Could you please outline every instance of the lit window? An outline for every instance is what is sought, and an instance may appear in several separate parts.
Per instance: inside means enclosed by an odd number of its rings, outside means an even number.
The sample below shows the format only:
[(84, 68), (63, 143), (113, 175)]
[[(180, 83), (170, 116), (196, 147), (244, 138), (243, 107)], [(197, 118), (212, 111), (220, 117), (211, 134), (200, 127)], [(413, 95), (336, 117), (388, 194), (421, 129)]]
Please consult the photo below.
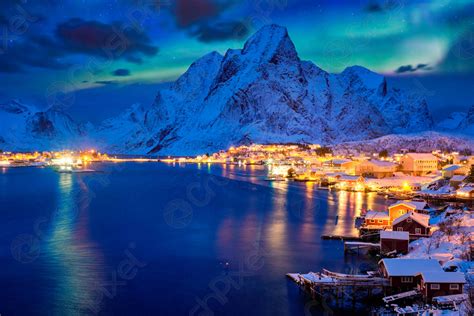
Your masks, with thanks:
[(459, 290), (459, 284), (450, 284), (449, 289), (452, 290)]
[(401, 277), (401, 282), (404, 283), (412, 283), (413, 281), (413, 277)]
[(431, 284), (430, 287), (430, 289), (435, 290), (439, 290), (440, 288), (440, 284)]
[(421, 228), (415, 228), (415, 234), (421, 234)]
[(383, 220), (380, 220), (379, 218), (378, 223), (383, 223)]
[(372, 219), (371, 218), (370, 223), (375, 223), (375, 221), (376, 220)]

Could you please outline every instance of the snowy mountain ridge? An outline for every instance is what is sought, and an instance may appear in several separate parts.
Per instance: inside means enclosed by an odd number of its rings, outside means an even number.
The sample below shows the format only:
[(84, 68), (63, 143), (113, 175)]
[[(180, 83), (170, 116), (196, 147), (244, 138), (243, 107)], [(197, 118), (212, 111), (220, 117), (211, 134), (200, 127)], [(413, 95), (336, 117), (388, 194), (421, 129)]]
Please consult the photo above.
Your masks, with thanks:
[[(116, 138), (104, 129), (103, 137), (109, 145), (108, 149), (113, 152), (187, 155), (213, 151), (235, 145), (256, 142), (306, 142), (330, 144), (345, 141), (370, 139), (393, 133), (415, 132), (431, 129), (433, 122), (425, 100), (389, 87), (384, 77), (359, 66), (350, 67), (339, 74), (329, 74), (312, 63), (300, 60), (286, 29), (276, 25), (268, 25), (249, 38), (242, 49), (229, 49), (224, 56), (214, 52), (206, 55), (198, 60), (170, 87), (159, 92), (153, 105), (144, 115), (143, 125), (132, 132), (128, 138)], [(113, 127), (123, 125), (120, 117), (109, 122)]]
[[(267, 25), (249, 38), (242, 49), (229, 49), (223, 56), (216, 52), (212, 52), (195, 61), (184, 74), (166, 88), (160, 90), (150, 107), (134, 105), (116, 117), (106, 120), (98, 127), (86, 127), (73, 121), (70, 116), (58, 109), (39, 111), (15, 101), (0, 106), (0, 149), (13, 150), (30, 150), (55, 149), (61, 146), (72, 148), (91, 146), (112, 153), (174, 155), (195, 155), (225, 149), (232, 145), (255, 143), (295, 142), (316, 143), (329, 145), (350, 142), (363, 142), (388, 135), (392, 139), (404, 139), (404, 135), (421, 133), (433, 129), (434, 123), (425, 100), (415, 95), (390, 87), (384, 77), (360, 66), (348, 67), (340, 74), (330, 74), (311, 62), (300, 60), (286, 29), (276, 25)], [(474, 124), (474, 107), (469, 115), (454, 118), (467, 132)]]
[(0, 149), (23, 151), (58, 149), (67, 148), (72, 144), (78, 145), (84, 143), (86, 136), (86, 127), (77, 123), (68, 115), (61, 110), (52, 108), (44, 111), (41, 111), (32, 106), (26, 105), (17, 100), (13, 100), (8, 103), (0, 104)]

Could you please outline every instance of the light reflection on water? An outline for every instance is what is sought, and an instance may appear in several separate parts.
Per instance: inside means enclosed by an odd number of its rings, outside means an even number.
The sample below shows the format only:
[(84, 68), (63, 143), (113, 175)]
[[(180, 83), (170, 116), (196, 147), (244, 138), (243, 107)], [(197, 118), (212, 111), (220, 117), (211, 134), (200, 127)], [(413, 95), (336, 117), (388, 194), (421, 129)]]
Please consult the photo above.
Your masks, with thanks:
[(50, 301), (55, 303), (52, 307), (54, 314), (69, 315), (91, 312), (100, 308), (95, 301), (96, 296), (99, 292), (99, 288), (103, 279), (103, 259), (95, 244), (90, 242), (88, 232), (89, 190), (79, 177), (75, 178), (72, 174), (63, 173), (59, 174), (58, 208), (51, 220), (48, 234), (45, 241), (45, 247), (41, 257), (54, 279), (51, 286), (55, 288), (52, 292), (55, 297)]
[[(279, 315), (283, 313), (302, 315), (305, 301), (295, 285), (287, 282), (285, 274), (289, 272), (304, 272), (328, 268), (343, 272), (349, 266), (359, 269), (359, 262), (346, 261), (340, 241), (321, 240), (321, 234), (350, 234), (354, 232), (354, 218), (363, 207), (381, 209), (386, 201), (373, 194), (320, 190), (314, 183), (282, 182), (264, 182), (265, 169), (261, 166), (205, 166), (178, 164), (168, 166), (157, 164), (129, 164), (122, 172), (110, 173), (110, 184), (106, 188), (91, 192), (85, 184), (87, 179), (97, 179), (98, 174), (57, 174), (50, 170), (16, 171), (32, 173), (26, 179), (9, 175), (4, 188), (7, 196), (23, 195), (32, 198), (38, 205), (23, 204), (19, 199), (0, 200), (16, 209), (8, 217), (19, 220), (10, 234), (32, 232), (31, 223), (42, 213), (30, 211), (41, 206), (42, 198), (58, 208), (56, 213), (41, 225), (43, 246), (40, 257), (31, 266), (15, 264), (11, 269), (18, 274), (18, 278), (30, 279), (37, 285), (36, 292), (14, 280), (7, 285), (17, 288), (13, 293), (26, 292), (18, 301), (26, 305), (29, 301), (26, 297), (34, 297), (44, 315), (92, 314), (97, 307), (105, 315), (120, 314), (187, 315), (196, 298), (209, 294), (209, 282), (222, 273), (220, 262), (229, 261), (232, 269), (237, 268), (239, 256), (248, 256), (256, 245), (264, 256), (264, 267), (245, 281), (245, 286), (231, 291), (228, 303), (214, 314), (272, 314)], [(104, 298), (101, 306), (94, 305), (99, 285), (110, 282), (112, 267), (117, 267), (117, 258), (122, 259), (122, 245), (130, 240), (137, 241), (137, 251), (149, 265), (139, 273), (136, 279), (119, 288), (119, 297), (112, 299)], [(170, 201), (179, 198), (192, 205), (193, 216), (189, 224), (181, 229), (174, 228), (166, 222), (160, 208)], [(189, 185), (208, 184), (215, 193), (205, 206), (195, 205), (187, 194)], [(24, 184), (37, 180), (38, 197), (31, 191), (25, 192)], [(208, 173), (237, 180), (224, 182), (221, 178), (209, 181)], [(0, 281), (9, 282), (8, 270), (0, 271)], [(2, 231), (13, 229), (3, 220)], [(202, 185), (194, 194), (202, 199)], [(23, 271), (33, 267), (31, 275)], [(16, 304), (10, 303), (12, 311)]]

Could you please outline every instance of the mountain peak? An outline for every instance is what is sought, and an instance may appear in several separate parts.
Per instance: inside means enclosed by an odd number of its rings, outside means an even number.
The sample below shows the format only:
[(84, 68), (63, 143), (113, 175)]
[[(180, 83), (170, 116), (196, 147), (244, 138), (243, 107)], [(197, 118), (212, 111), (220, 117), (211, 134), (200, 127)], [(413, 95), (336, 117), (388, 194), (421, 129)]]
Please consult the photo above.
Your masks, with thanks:
[[(270, 61), (275, 62), (282, 58), (294, 60), (299, 59), (294, 44), (289, 36), (286, 28), (275, 24), (274, 24), (264, 26), (247, 40), (242, 51), (243, 55), (255, 56), (262, 57), (262, 61)], [(275, 57), (278, 60), (274, 60)]]
[(385, 80), (384, 76), (381, 75), (361, 66), (356, 65), (345, 68), (341, 75), (345, 77), (356, 77), (360, 79), (367, 88), (377, 89), (382, 84), (384, 84)]
[(7, 103), (0, 104), (0, 109), (4, 110), (3, 111), (15, 114), (19, 114), (29, 112), (36, 112), (36, 110), (31, 107), (24, 104), (19, 100), (15, 99), (13, 100), (12, 100)]

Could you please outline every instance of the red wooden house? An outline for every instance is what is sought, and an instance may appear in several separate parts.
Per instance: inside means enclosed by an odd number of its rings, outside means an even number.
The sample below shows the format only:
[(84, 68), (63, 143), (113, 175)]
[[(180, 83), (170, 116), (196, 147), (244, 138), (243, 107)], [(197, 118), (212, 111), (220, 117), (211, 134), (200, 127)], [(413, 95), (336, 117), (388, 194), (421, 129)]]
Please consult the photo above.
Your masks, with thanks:
[(415, 289), (419, 286), (420, 280), (416, 278), (420, 273), (433, 272), (444, 272), (437, 260), (431, 259), (400, 259), (383, 259), (379, 261), (379, 267), (383, 276), (389, 280), (392, 293), (398, 293)]
[(389, 231), (380, 231), (380, 248), (382, 254), (386, 254), (394, 252), (398, 254), (407, 254), (409, 247), (409, 232)]
[(430, 229), (429, 220), (431, 216), (412, 212), (409, 212), (397, 218), (392, 222), (392, 230), (402, 232), (409, 232), (411, 239), (417, 239), (422, 237), (426, 237), (430, 235)]
[(427, 302), (431, 302), (432, 298), (438, 296), (461, 294), (463, 293), (463, 287), (466, 282), (464, 274), (460, 272), (422, 272), (418, 277), (420, 281), (419, 288)]

